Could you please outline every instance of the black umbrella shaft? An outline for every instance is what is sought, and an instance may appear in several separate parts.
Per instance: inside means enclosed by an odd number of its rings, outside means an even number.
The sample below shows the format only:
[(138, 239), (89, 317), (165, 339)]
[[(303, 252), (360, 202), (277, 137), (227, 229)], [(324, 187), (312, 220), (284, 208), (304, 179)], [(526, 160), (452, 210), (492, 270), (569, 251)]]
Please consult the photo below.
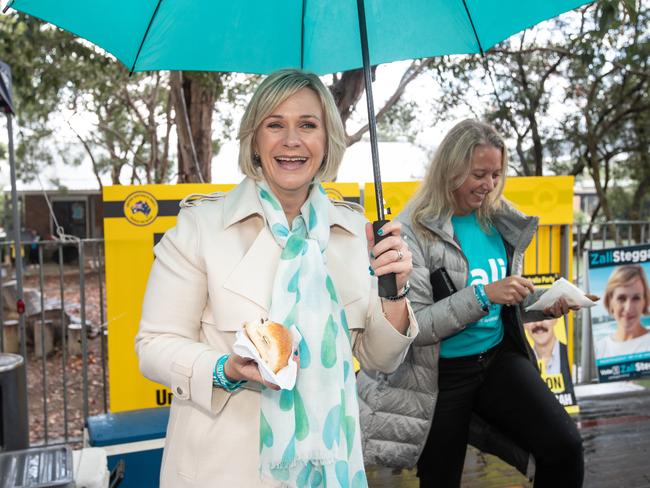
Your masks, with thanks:
[(364, 0), (357, 0), (359, 25), (364, 77), (366, 96), (372, 161), (375, 190), (377, 213), (377, 220), (384, 220), (384, 215), (383, 194), (382, 190), (377, 139), (376, 119), (375, 115), (372, 90), (372, 82), (370, 66)]

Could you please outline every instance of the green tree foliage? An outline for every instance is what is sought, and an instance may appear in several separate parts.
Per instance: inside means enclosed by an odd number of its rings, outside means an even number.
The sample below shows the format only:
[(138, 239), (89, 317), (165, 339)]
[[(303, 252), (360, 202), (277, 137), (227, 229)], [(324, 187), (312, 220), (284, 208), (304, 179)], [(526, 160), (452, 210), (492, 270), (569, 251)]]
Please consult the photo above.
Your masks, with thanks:
[[(66, 32), (15, 12), (0, 17), (0, 58), (11, 64), (14, 86), (14, 95), (19, 127), (16, 150), (19, 175), (23, 180), (33, 179), (44, 165), (52, 164), (55, 158), (61, 158), (68, 164), (79, 164), (82, 158), (89, 157), (100, 187), (100, 175), (110, 174), (113, 183), (160, 183), (172, 181), (194, 181), (209, 180), (211, 158), (221, 142), (213, 140), (212, 126), (215, 100), (224, 95), (237, 102), (236, 94), (240, 88), (247, 89), (247, 83), (228, 86), (230, 75), (217, 73), (180, 75), (180, 90), (174, 91), (173, 74), (166, 72), (137, 73), (132, 75), (116, 61), (92, 45)], [(62, 141), (56, 132), (61, 130), (62, 124), (67, 124), (77, 141)], [(191, 123), (192, 145), (187, 142), (188, 133), (176, 129), (180, 119)], [(232, 124), (228, 117), (218, 114), (216, 119), (223, 127)]]
[[(448, 63), (444, 68), (430, 72), (447, 91), (444, 113), (460, 105), (470, 108), (477, 117), (489, 120), (513, 143), (513, 168), (521, 175), (563, 174), (580, 175), (586, 173), (593, 180), (600, 202), (593, 219), (599, 212), (608, 220), (620, 217), (639, 218), (646, 214), (650, 173), (648, 157), (650, 109), (650, 49), (648, 29), (649, 6), (647, 1), (619, 0), (603, 0), (552, 22), (543, 29), (527, 31), (489, 50), (484, 59), (475, 56)], [(609, 200), (614, 181), (625, 187), (630, 210), (623, 214), (612, 209)], [(616, 202), (624, 201), (619, 195)]]
[(570, 174), (579, 174), (585, 169), (592, 178), (599, 197), (602, 214), (608, 221), (621, 216), (610, 208), (608, 191), (615, 181), (631, 181), (638, 211), (648, 191), (647, 182), (648, 115), (650, 111), (650, 38), (648, 34), (649, 11), (647, 2), (625, 3), (606, 1), (584, 11), (581, 20), (581, 33), (575, 52), (566, 68), (565, 77), (570, 81), (564, 103), (575, 108), (564, 118), (563, 127), (575, 161)]

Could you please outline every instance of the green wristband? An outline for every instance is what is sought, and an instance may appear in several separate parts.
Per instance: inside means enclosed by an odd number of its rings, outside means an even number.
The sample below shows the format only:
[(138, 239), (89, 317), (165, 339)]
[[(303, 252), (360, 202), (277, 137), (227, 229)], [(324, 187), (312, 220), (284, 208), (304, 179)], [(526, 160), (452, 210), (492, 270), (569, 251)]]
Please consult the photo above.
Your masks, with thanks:
[(218, 359), (215, 365), (213, 372), (213, 386), (218, 387), (230, 392), (235, 391), (241, 387), (247, 381), (243, 380), (235, 382), (229, 381), (225, 373), (225, 364), (230, 356), (229, 354), (225, 354)]

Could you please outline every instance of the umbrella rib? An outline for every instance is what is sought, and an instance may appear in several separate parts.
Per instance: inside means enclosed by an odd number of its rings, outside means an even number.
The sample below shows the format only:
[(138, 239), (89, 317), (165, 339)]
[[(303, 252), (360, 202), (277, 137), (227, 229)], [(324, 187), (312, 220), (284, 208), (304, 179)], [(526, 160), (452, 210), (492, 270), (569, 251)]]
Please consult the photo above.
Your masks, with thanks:
[(304, 70), (304, 47), (305, 25), (305, 18), (306, 4), (306, 0), (302, 0), (301, 26), (301, 31), (300, 54), (300, 68)]
[(2, 12), (4, 15), (10, 7), (11, 7), (14, 2), (14, 0), (10, 0), (3, 9)]
[(158, 11), (161, 4), (162, 0), (158, 0), (156, 7), (151, 17), (148, 25), (146, 30), (144, 34), (130, 70), (129, 77), (133, 74), (138, 59), (144, 43), (148, 35), (150, 29)]
[(484, 56), (484, 51), (480, 40), (477, 32), (475, 26), (472, 16), (466, 2), (466, 0), (463, 0), (463, 4), (471, 26), (476, 40), (478, 45), (481, 56)]

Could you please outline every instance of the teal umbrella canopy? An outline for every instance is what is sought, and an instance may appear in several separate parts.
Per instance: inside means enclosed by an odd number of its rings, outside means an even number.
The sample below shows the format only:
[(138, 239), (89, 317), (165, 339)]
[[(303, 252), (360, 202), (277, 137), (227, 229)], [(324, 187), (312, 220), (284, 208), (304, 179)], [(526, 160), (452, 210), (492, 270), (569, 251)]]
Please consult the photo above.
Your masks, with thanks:
[[(377, 231), (385, 222), (374, 109), (373, 104), (370, 66), (400, 60), (455, 54), (481, 53), (513, 34), (559, 14), (591, 2), (585, 0), (132, 0), (12, 0), (8, 6), (56, 25), (92, 42), (112, 54), (131, 71), (180, 70), (235, 72), (265, 74), (283, 68), (299, 68), (322, 74), (349, 70), (363, 67), (378, 220), (373, 224), (376, 240), (380, 239)], [(394, 276), (384, 275), (379, 278), (379, 296), (388, 297), (397, 295)]]
[[(56, 25), (92, 42), (112, 54), (131, 71), (170, 70), (227, 71), (262, 74), (282, 68), (301, 68), (321, 74), (360, 68), (362, 64), (358, 13), (356, 0), (74, 0), (13, 0), (8, 6)], [(372, 65), (407, 59), (453, 54), (481, 53), (513, 34), (559, 14), (590, 2), (581, 0), (365, 0), (369, 60)]]

